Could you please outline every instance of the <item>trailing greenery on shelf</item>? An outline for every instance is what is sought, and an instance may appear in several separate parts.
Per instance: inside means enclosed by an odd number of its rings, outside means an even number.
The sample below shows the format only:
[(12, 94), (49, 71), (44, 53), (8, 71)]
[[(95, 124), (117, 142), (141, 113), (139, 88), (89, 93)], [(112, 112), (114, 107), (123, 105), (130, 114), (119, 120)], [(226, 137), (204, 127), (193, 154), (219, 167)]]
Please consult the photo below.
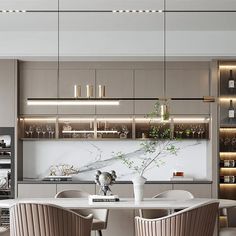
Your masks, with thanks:
[(142, 150), (144, 154), (138, 161), (133, 161), (123, 153), (119, 152), (115, 154), (116, 158), (120, 159), (124, 165), (141, 176), (148, 170), (154, 167), (159, 167), (165, 164), (163, 157), (169, 154), (176, 156), (179, 149), (174, 145), (174, 141), (176, 141), (173, 136), (169, 127), (166, 123), (162, 123), (159, 125), (153, 124), (153, 119), (160, 117), (160, 105), (158, 101), (154, 106), (154, 110), (146, 116), (150, 119), (150, 126), (149, 137), (150, 139), (142, 141), (140, 144), (140, 150)]

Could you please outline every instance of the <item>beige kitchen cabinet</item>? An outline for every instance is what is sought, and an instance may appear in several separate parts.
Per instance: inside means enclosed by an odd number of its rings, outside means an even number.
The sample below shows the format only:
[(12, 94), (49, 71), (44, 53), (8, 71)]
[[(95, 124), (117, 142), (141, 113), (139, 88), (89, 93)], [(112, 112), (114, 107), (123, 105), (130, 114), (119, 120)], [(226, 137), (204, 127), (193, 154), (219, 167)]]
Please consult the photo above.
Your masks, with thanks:
[(41, 198), (54, 197), (56, 194), (56, 184), (18, 184), (18, 198)]
[[(175, 62), (167, 64), (166, 77), (166, 98), (203, 98), (203, 96), (209, 96), (210, 88), (210, 74), (209, 63), (205, 62)], [(170, 101), (170, 113), (176, 115), (193, 114), (210, 114), (210, 108), (209, 103), (205, 103), (202, 101)]]
[[(134, 234), (134, 211), (132, 210), (111, 210), (109, 211), (108, 224), (107, 229), (103, 231), (103, 236), (121, 236), (119, 235), (126, 236), (133, 236)], [(120, 198), (129, 197), (133, 197), (133, 185), (131, 184), (116, 184), (110, 187), (113, 193), (114, 194), (118, 194)], [(97, 192), (96, 190), (97, 194), (100, 187), (96, 186)]]
[(185, 190), (191, 192), (194, 196), (195, 197), (211, 198), (212, 196), (212, 191), (211, 184), (173, 184), (173, 189), (178, 190)]
[[(80, 85), (81, 87), (81, 97), (85, 98), (86, 96), (86, 85), (92, 85), (94, 90), (94, 97), (95, 95), (95, 70), (80, 69), (76, 69), (72, 68), (73, 69), (65, 69), (61, 70), (60, 74), (59, 83), (59, 94), (61, 98), (70, 98), (74, 97), (74, 85)], [(59, 106), (59, 114), (95, 114), (95, 106)]]
[(57, 114), (57, 106), (27, 106), (27, 98), (58, 98), (57, 84), (58, 86), (57, 75), (57, 70), (56, 63), (30, 62), (20, 63), (20, 92), (19, 90), (20, 96), (20, 114), (41, 114)]
[[(163, 98), (164, 96), (164, 71), (162, 67), (160, 65), (160, 68), (155, 70), (151, 69), (135, 70), (135, 74), (134, 79), (135, 77), (134, 90), (134, 94), (136, 98)], [(157, 100), (153, 100), (155, 101), (135, 101), (135, 107), (134, 114), (147, 114), (154, 110), (154, 106)]]
[(57, 193), (58, 193), (65, 190), (78, 190), (88, 192), (90, 194), (95, 194), (95, 184), (57, 184)]
[(11, 127), (15, 126), (16, 120), (17, 110), (16, 106), (17, 102), (17, 62), (16, 60), (0, 60), (0, 85), (1, 83), (0, 90), (0, 104), (1, 108), (4, 108), (1, 113), (0, 120), (0, 127)]
[[(131, 98), (131, 100), (132, 100), (134, 94), (133, 93), (133, 70), (115, 69), (100, 69), (96, 70), (96, 93), (98, 97), (98, 86), (101, 85), (105, 85), (106, 91), (106, 97), (113, 98), (120, 97)], [(126, 101), (121, 101), (119, 106), (97, 106), (96, 109), (96, 113), (99, 114), (133, 114), (134, 109), (134, 105), (133, 101)]]

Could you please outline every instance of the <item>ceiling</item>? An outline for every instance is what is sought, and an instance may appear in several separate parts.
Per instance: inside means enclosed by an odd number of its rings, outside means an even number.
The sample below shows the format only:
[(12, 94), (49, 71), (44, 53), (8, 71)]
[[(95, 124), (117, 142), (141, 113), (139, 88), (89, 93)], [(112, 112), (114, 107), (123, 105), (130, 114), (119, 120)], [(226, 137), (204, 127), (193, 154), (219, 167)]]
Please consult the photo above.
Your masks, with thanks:
[[(149, 9), (164, 9), (164, 0), (59, 0), (60, 5), (60, 9), (91, 9), (101, 9)], [(166, 0), (166, 9), (173, 10), (236, 10), (236, 0)], [(57, 9), (58, 5), (58, 0), (0, 0), (0, 9), (32, 9), (37, 10), (42, 9), (46, 10), (53, 9)]]
[[(66, 57), (99, 58), (99, 57), (108, 58), (117, 57), (120, 61), (123, 58), (150, 58), (163, 57), (164, 49), (164, 27), (166, 30), (166, 50), (171, 56), (176, 57), (180, 56), (193, 57), (197, 56), (207, 58), (221, 56), (232, 56), (236, 55), (236, 12), (169, 12), (165, 14), (163, 12), (149, 13), (123, 13), (91, 12), (87, 13), (83, 12), (60, 12), (59, 31), (61, 50), (61, 54)], [(58, 43), (58, 16), (57, 12), (45, 12), (45, 10), (57, 10), (58, 4), (58, 0), (0, 0), (0, 9), (24, 10), (42, 10), (42, 12), (12, 13), (0, 13), (0, 57), (32, 58), (55, 57), (58, 52), (57, 41)], [(60, 0), (60, 9), (65, 10), (106, 10), (133, 9), (140, 10), (153, 9), (157, 10), (165, 8), (163, 0)], [(236, 0), (166, 0), (166, 8), (169, 10), (177, 10), (182, 9), (195, 10), (236, 9)]]

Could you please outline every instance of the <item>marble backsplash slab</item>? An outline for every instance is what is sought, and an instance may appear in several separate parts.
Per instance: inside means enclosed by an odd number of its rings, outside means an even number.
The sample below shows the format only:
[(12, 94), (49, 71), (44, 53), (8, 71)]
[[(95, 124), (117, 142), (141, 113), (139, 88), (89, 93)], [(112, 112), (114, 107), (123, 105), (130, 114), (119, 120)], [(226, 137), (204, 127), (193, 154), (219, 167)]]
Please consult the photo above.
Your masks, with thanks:
[[(24, 142), (23, 153), (23, 178), (42, 178), (49, 174), (49, 169), (51, 165), (62, 164), (69, 164), (79, 168), (80, 171), (78, 175), (74, 175), (72, 179), (79, 180), (94, 180), (94, 177), (96, 170), (107, 171), (114, 170), (117, 172), (118, 180), (131, 180), (134, 172), (124, 165), (120, 159), (118, 159), (114, 153), (122, 152), (130, 160), (136, 162), (143, 157), (144, 153), (142, 150), (140, 145), (141, 141), (49, 141), (45, 142), (39, 141), (29, 141)], [(174, 170), (181, 170), (185, 172), (185, 175), (193, 177), (195, 179), (210, 179), (208, 171), (208, 141), (204, 140), (185, 140), (183, 141), (174, 141), (175, 146), (180, 149), (179, 150), (176, 156), (170, 154), (162, 156), (164, 164), (159, 167), (154, 166), (147, 171), (144, 175), (149, 181), (169, 180)]]

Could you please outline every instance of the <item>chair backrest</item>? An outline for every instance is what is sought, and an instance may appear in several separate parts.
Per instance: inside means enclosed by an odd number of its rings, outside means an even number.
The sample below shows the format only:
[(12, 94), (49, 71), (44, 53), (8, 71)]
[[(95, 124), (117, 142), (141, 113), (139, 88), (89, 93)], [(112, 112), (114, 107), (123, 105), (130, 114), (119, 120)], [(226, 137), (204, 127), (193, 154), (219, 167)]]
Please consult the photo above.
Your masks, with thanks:
[(10, 208), (10, 223), (11, 221), (10, 230), (10, 235), (13, 236), (66, 236), (90, 236), (91, 232), (92, 223), (93, 217), (92, 215), (85, 217), (79, 215), (74, 212), (52, 205), (49, 205), (30, 203), (19, 203)]
[(165, 198), (185, 200), (194, 198), (193, 194), (187, 191), (183, 190), (170, 190), (163, 192), (153, 197), (156, 198)]
[[(81, 209), (79, 210), (72, 210), (74, 211), (85, 216), (91, 214), (93, 214), (94, 218), (98, 219), (104, 222), (105, 223), (105, 227), (107, 226), (108, 216), (109, 211), (105, 209)], [(88, 197), (90, 194), (84, 191), (78, 190), (65, 190), (56, 194), (55, 198), (88, 198)]]
[(135, 217), (135, 230), (136, 236), (197, 236), (213, 236), (214, 230), (215, 225), (217, 217), (219, 204), (218, 202), (210, 202), (212, 203), (198, 205), (198, 206), (186, 209), (162, 218), (154, 219), (146, 219), (139, 217)]
[(234, 208), (228, 208), (227, 211), (227, 215), (228, 227), (236, 227), (236, 207), (232, 207)]
[[(190, 192), (183, 190), (169, 190), (167, 191), (166, 191), (154, 196), (153, 198), (166, 198), (178, 200), (185, 200), (194, 198), (194, 196)], [(162, 209), (158, 209), (156, 210), (139, 210), (139, 213), (140, 217), (151, 219), (162, 217), (168, 215), (168, 210)]]

